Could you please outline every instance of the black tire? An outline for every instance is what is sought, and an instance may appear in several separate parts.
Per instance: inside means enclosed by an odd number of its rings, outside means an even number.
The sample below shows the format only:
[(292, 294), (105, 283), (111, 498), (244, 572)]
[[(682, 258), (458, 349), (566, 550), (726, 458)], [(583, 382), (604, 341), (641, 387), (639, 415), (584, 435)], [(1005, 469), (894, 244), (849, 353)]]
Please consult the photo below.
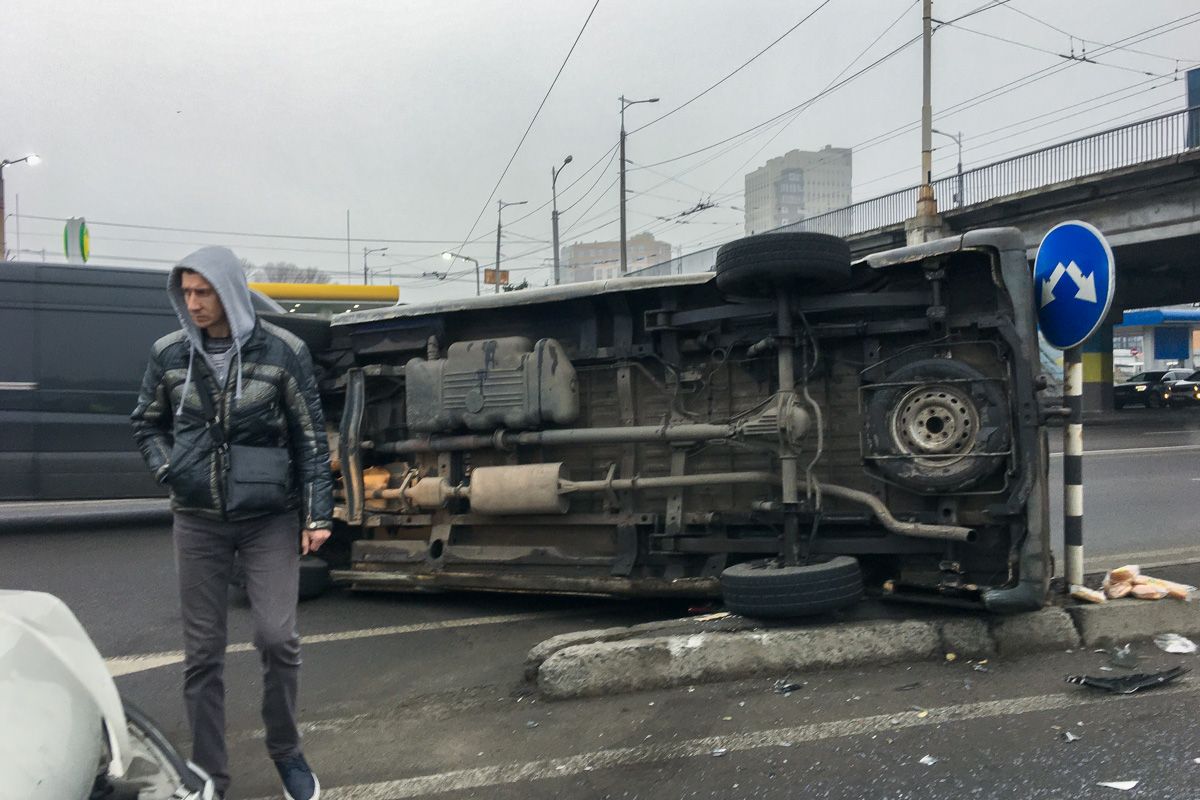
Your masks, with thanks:
[[(891, 481), (913, 490), (930, 493), (959, 491), (970, 488), (997, 471), (1004, 464), (1011, 441), (1011, 425), (1008, 403), (1001, 387), (964, 362), (943, 359), (925, 359), (903, 366), (882, 380), (886, 384), (901, 384), (874, 391), (867, 405), (865, 437), (869, 454), (885, 456), (872, 461), (876, 469)], [(978, 453), (998, 453), (992, 456), (979, 456)]]
[(863, 580), (858, 561), (851, 557), (839, 556), (822, 563), (799, 566), (784, 566), (772, 560), (759, 560), (734, 565), (721, 572), (720, 583), (725, 605), (730, 611), (744, 616), (769, 618), (806, 616), (827, 613), (855, 605), (863, 595)]
[(723, 245), (717, 253), (715, 267), (717, 288), (724, 294), (747, 297), (772, 297), (781, 289), (801, 289), (811, 292), (825, 292), (845, 287), (850, 282), (850, 246), (839, 237), (814, 233), (768, 233), (746, 237)]

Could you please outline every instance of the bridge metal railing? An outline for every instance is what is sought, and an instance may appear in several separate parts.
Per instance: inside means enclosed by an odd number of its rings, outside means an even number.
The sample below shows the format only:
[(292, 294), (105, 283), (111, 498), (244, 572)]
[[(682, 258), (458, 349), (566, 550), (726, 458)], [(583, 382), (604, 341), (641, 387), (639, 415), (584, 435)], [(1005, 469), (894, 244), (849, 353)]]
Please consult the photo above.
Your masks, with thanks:
[[(1200, 105), (1138, 121), (1049, 146), (935, 180), (932, 185), (939, 207), (944, 213), (954, 209), (979, 204), (1068, 181), (1176, 155), (1200, 146)], [(919, 186), (914, 186), (777, 228), (777, 232), (816, 232), (846, 237), (904, 222), (914, 214)], [(646, 267), (630, 274), (645, 276), (691, 273), (712, 269), (719, 245)]]

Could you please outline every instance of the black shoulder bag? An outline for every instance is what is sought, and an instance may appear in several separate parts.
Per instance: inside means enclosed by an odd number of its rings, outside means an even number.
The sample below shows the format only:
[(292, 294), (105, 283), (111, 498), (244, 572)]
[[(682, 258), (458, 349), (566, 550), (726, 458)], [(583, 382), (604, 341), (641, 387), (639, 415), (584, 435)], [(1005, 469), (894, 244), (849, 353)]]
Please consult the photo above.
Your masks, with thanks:
[(288, 504), (288, 485), (292, 470), (290, 451), (284, 447), (263, 447), (231, 444), (226, 438), (208, 392), (202, 386), (196, 386), (197, 391), (208, 431), (222, 457), (225, 512), (234, 515), (275, 513), (285, 511)]

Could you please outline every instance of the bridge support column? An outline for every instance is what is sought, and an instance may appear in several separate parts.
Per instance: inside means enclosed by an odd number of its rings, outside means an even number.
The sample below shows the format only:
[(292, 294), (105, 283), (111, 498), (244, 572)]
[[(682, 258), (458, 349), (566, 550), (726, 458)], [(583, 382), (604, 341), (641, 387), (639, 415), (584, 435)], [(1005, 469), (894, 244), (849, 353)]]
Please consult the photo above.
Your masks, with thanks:
[(1087, 412), (1113, 411), (1113, 322), (1106, 320), (1082, 346), (1083, 388), (1083, 409)]

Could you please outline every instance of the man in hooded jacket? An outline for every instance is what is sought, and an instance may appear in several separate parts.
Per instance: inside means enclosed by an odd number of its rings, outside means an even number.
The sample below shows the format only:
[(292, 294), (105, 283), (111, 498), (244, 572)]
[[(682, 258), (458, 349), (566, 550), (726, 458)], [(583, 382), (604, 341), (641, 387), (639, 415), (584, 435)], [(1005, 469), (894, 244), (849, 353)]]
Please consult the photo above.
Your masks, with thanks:
[[(131, 415), (136, 439), (151, 472), (170, 488), (185, 645), (184, 697), (193, 738), (193, 761), (209, 773), (222, 796), (229, 784), (225, 729), (223, 668), (227, 636), (227, 595), (235, 554), (243, 567), (264, 678), (262, 710), (268, 754), (277, 766), (288, 800), (317, 800), (320, 786), (302, 754), (295, 716), (300, 656), (296, 618), (300, 554), (317, 550), (331, 533), (332, 483), (324, 424), (310, 354), (300, 338), (256, 317), (243, 270), (236, 256), (224, 247), (205, 247), (184, 258), (169, 274), (168, 293), (183, 328), (158, 340), (153, 346), (136, 408)], [(278, 476), (279, 498), (249, 511), (229, 508), (231, 448), (241, 445), (287, 452), (285, 473)]]

